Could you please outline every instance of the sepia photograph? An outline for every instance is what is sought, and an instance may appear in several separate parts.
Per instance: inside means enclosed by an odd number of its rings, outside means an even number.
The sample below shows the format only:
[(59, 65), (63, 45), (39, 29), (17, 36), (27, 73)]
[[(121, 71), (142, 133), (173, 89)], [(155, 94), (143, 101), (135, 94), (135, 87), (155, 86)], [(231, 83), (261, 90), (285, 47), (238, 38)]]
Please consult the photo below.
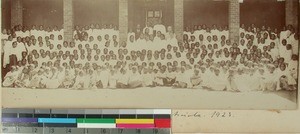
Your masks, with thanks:
[[(297, 109), (299, 53), (298, 0), (293, 0), (1, 0), (2, 21), (1, 48), (1, 64), (3, 105), (7, 107), (33, 107), (43, 100), (39, 106), (55, 106), (62, 107), (66, 100), (85, 97), (90, 99), (77, 99), (78, 103), (67, 105), (71, 107), (117, 107), (207, 109), (213, 108), (230, 109)], [(91, 104), (96, 100), (100, 104)], [(111, 103), (105, 105), (103, 101)], [(26, 99), (14, 99), (22, 97)]]

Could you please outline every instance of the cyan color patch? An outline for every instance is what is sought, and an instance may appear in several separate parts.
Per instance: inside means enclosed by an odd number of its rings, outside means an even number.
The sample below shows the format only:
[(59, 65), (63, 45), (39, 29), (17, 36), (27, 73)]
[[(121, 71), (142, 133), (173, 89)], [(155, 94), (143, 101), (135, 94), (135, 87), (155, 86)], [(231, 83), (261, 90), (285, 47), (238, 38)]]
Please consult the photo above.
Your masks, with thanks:
[(38, 118), (38, 123), (77, 123), (75, 118)]

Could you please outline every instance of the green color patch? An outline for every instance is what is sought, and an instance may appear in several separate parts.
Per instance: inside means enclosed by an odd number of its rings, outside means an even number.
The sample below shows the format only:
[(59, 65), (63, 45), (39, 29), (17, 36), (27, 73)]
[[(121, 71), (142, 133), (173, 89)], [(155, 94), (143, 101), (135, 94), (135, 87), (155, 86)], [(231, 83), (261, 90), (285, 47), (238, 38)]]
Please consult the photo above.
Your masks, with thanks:
[(78, 120), (77, 118), (77, 123), (116, 123), (116, 120), (114, 119), (101, 119), (97, 118), (91, 119), (85, 119), (79, 118)]

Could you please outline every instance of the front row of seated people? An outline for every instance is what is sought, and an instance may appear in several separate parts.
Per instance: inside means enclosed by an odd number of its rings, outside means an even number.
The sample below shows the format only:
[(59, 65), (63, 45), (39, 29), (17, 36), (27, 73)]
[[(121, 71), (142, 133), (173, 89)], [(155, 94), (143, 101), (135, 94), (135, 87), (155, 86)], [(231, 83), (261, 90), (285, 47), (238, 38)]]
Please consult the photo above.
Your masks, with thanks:
[(112, 66), (107, 62), (103, 67), (96, 64), (75, 64), (71, 63), (71, 66), (64, 64), (61, 67), (60, 64), (50, 62), (44, 62), (41, 67), (38, 67), (37, 62), (33, 62), (33, 64), (23, 65), (27, 63), (18, 62), (18, 66), (12, 66), (12, 69), (4, 78), (3, 86), (8, 87), (44, 88), (51, 89), (61, 88), (84, 89), (120, 88), (156, 87), (193, 88), (202, 88), (210, 90), (216, 90), (221, 91), (225, 90), (230, 91), (268, 90), (279, 90), (283, 89), (288, 90), (295, 90), (297, 76), (293, 76), (291, 72), (287, 70), (285, 64), (278, 64), (279, 66), (277, 69), (273, 64), (261, 65), (254, 65), (250, 68), (234, 65), (236, 63), (224, 63), (209, 65), (210, 63), (201, 65), (197, 64), (193, 66), (182, 61), (179, 63), (175, 61), (168, 66), (162, 65), (158, 62), (155, 66), (152, 62), (148, 65), (142, 64), (144, 65), (131, 64), (127, 65), (126, 61), (117, 63), (116, 65)]

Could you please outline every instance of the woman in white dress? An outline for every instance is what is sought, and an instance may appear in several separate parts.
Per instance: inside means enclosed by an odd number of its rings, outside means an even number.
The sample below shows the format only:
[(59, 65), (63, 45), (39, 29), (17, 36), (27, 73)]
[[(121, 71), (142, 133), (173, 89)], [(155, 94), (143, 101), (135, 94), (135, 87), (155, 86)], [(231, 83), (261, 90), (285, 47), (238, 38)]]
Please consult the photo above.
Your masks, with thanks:
[(20, 74), (15, 82), (15, 86), (18, 87), (19, 87), (23, 88), (28, 86), (30, 81), (30, 71), (29, 67), (25, 67), (21, 70), (19, 71), (21, 71)]
[(202, 82), (203, 81), (200, 74), (200, 71), (196, 69), (194, 69), (194, 73), (193, 74), (190, 78), (190, 84), (191, 82), (190, 88), (197, 89), (195, 88), (200, 88), (200, 85)]
[(277, 78), (278, 82), (277, 86), (277, 90), (295, 90), (295, 86), (293, 86), (297, 84), (297, 82), (293, 78), (290, 73), (286, 68), (286, 65), (284, 64), (280, 64), (279, 66), (279, 70), (277, 72)]
[(144, 68), (143, 73), (142, 77), (143, 75), (143, 86), (148, 87), (152, 87), (153, 86), (154, 76), (151, 69), (148, 69)]
[(268, 68), (268, 72), (267, 70), (265, 75), (266, 77), (265, 81), (266, 83), (265, 90), (270, 91), (275, 91), (276, 89), (277, 82), (276, 79), (276, 74), (274, 73), (275, 71), (275, 67), (273, 66), (269, 66)]
[(92, 89), (97, 89), (98, 78), (97, 74), (98, 76), (98, 69), (97, 65), (94, 64), (92, 65), (96, 67), (92, 67), (95, 69), (91, 71), (93, 72), (90, 76), (90, 80), (89, 87)]
[(117, 84), (118, 76), (116, 71), (118, 71), (116, 69), (112, 69), (110, 72), (109, 81), (109, 88), (114, 89), (118, 86), (116, 86)]
[(50, 89), (56, 89), (60, 86), (62, 77), (62, 75), (60, 75), (60, 71), (56, 68), (54, 67), (52, 68), (51, 69), (53, 75), (49, 78), (49, 80), (47, 82), (46, 87)]
[(27, 86), (30, 88), (41, 88), (41, 82), (43, 74), (43, 71), (41, 70), (39, 70), (38, 73), (33, 76), (31, 80), (29, 85)]
[(8, 72), (4, 78), (4, 80), (2, 84), (4, 87), (13, 87), (14, 85), (14, 83), (17, 79), (19, 75), (19, 70), (18, 72), (17, 67), (13, 66), (12, 67), (12, 68), (10, 72)]
[(227, 91), (240, 92), (240, 90), (238, 88), (236, 84), (237, 83), (236, 80), (236, 76), (235, 78), (236, 74), (235, 69), (231, 68), (233, 69), (229, 70), (228, 77), (229, 84), (226, 88)]
[(84, 83), (85, 79), (84, 74), (81, 70), (78, 75), (76, 77), (75, 82), (73, 86), (74, 89), (83, 89), (84, 87)]
[(129, 73), (128, 75), (126, 70), (122, 68), (121, 70), (120, 68), (120, 72), (119, 76), (120, 76), (118, 80), (117, 81), (117, 87), (120, 88), (125, 89), (123, 88), (128, 88), (128, 87)]
[(129, 79), (129, 83), (128, 81), (129, 88), (137, 88), (142, 86), (143, 84), (141, 73), (140, 75), (139, 73), (135, 67), (133, 67), (132, 70), (132, 74), (130, 74)]
[(173, 87), (176, 88), (186, 88), (188, 87), (188, 83), (190, 83), (189, 80), (190, 76), (188, 76), (185, 72), (185, 68), (183, 67), (179, 68), (181, 69), (177, 69), (179, 70), (178, 75), (177, 77), (176, 75), (176, 81)]
[(104, 67), (101, 72), (101, 78), (100, 79), (103, 87), (105, 90), (108, 86), (109, 82), (110, 77), (109, 79), (110, 73), (110, 72), (108, 68), (106, 67)]
[(209, 86), (213, 89), (211, 90), (220, 91), (224, 91), (226, 88), (228, 82), (227, 79), (226, 75), (223, 73), (221, 73), (221, 71), (217, 69), (216, 70), (215, 68), (214, 73), (212, 76), (213, 79), (212, 79), (214, 83), (213, 83)]

